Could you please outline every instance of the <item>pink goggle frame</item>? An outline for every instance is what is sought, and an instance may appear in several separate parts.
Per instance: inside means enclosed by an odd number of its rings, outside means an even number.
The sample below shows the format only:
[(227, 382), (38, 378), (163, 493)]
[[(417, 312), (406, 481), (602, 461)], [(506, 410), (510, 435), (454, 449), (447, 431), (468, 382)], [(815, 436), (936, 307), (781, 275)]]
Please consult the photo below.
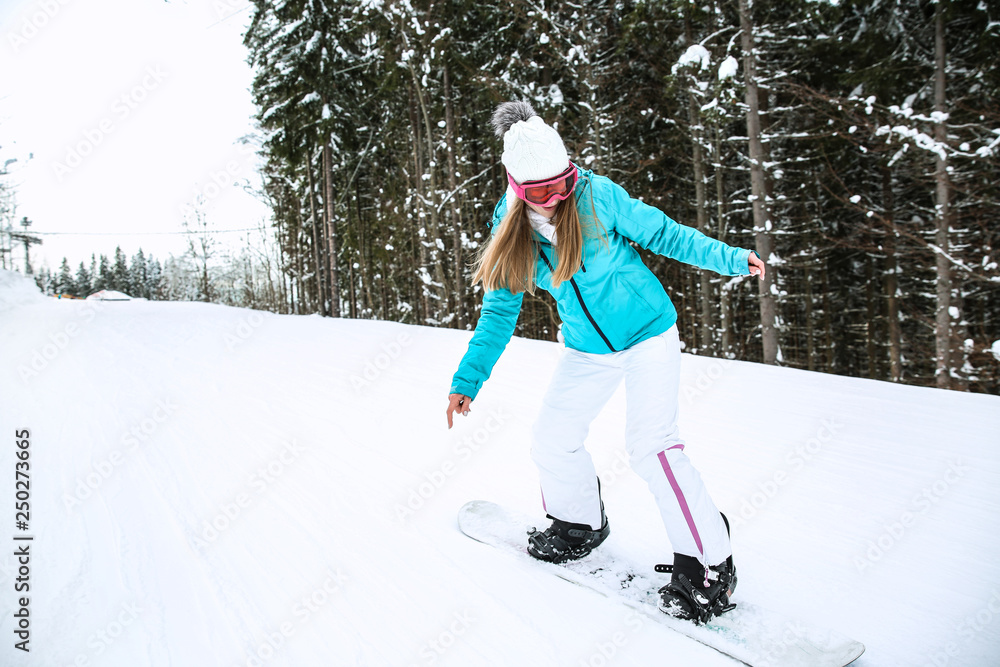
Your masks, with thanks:
[(508, 181), (518, 198), (530, 203), (542, 206), (549, 206), (555, 201), (565, 200), (573, 193), (577, 180), (577, 167), (571, 162), (565, 171), (550, 179), (535, 181), (527, 181), (519, 185), (508, 172)]

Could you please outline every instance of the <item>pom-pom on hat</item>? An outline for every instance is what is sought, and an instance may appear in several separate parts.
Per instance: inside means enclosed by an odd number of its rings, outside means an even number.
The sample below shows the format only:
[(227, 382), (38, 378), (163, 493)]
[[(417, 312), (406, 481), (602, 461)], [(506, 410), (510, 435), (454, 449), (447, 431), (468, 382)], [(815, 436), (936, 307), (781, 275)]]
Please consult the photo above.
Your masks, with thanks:
[(500, 103), (492, 116), (491, 123), (497, 136), (503, 139), (504, 149), (501, 159), (511, 177), (519, 184), (529, 181), (545, 180), (557, 176), (569, 167), (569, 155), (558, 132), (539, 117), (528, 102), (515, 102)]

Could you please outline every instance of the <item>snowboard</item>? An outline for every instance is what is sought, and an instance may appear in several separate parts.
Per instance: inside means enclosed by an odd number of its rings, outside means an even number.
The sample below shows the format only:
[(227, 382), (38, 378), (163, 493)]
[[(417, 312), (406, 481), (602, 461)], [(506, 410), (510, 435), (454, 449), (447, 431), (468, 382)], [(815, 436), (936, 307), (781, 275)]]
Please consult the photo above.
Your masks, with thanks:
[(740, 600), (738, 583), (736, 593), (736, 608), (701, 625), (669, 616), (657, 607), (659, 589), (669, 581), (668, 575), (656, 574), (651, 567), (641, 567), (618, 554), (607, 542), (583, 559), (557, 564), (539, 561), (527, 553), (527, 529), (534, 524), (530, 518), (491, 502), (476, 500), (465, 504), (458, 512), (459, 529), (470, 538), (492, 546), (567, 581), (620, 601), (640, 614), (751, 667), (844, 667), (860, 657), (866, 648), (861, 643), (830, 630), (817, 627)]

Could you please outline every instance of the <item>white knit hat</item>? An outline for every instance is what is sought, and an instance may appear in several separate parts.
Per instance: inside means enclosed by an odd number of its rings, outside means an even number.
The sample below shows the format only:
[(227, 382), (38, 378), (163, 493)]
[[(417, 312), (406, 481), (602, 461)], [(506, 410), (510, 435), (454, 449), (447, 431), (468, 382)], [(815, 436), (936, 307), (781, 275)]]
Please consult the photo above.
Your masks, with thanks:
[(493, 126), (498, 136), (502, 136), (504, 147), (501, 159), (511, 177), (519, 184), (529, 181), (543, 180), (557, 176), (569, 167), (569, 155), (559, 133), (540, 118), (527, 102), (508, 102), (500, 105), (494, 113), (492, 120)]

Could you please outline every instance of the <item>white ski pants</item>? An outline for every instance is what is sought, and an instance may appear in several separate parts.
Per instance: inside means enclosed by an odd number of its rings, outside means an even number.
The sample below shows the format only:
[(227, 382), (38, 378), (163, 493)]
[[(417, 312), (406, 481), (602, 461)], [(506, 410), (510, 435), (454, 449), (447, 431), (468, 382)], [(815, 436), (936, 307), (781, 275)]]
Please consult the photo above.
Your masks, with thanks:
[(561, 356), (533, 430), (532, 457), (539, 471), (545, 513), (568, 522), (586, 524), (595, 529), (600, 528), (601, 514), (597, 475), (591, 456), (583, 446), (591, 423), (616, 390), (624, 376), (626, 391), (626, 449), (632, 469), (646, 481), (655, 498), (674, 551), (697, 558), (705, 565), (718, 565), (732, 553), (725, 525), (699, 474), (686, 456), (678, 427), (678, 399), (681, 356), (677, 326), (618, 353), (594, 354), (566, 348)]

